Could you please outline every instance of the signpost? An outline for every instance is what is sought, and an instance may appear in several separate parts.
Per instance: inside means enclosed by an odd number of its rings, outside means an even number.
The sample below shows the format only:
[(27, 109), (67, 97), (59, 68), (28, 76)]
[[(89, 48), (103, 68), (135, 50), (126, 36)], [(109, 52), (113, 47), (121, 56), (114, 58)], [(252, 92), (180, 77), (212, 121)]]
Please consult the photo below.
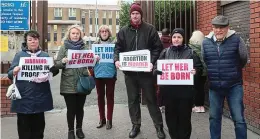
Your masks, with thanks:
[(1, 0), (1, 7), (0, 11), (1, 15), (1, 31), (25, 31), (30, 30), (30, 4), (29, 0), (11, 1), (13, 0)]

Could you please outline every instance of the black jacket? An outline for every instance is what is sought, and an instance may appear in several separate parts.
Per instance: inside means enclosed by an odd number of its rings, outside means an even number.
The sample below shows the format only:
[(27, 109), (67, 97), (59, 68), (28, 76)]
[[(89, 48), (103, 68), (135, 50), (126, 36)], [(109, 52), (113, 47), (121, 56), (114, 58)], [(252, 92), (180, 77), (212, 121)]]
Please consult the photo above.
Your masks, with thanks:
[(130, 25), (126, 26), (121, 29), (120, 30), (117, 35), (117, 42), (115, 43), (114, 56), (114, 61), (119, 61), (119, 53), (122, 52), (127, 52), (131, 51), (147, 49), (150, 50), (151, 54), (151, 63), (154, 65), (159, 56), (161, 51), (162, 51), (163, 47), (158, 34), (154, 26), (143, 21), (139, 29), (135, 29)]
[[(161, 53), (159, 59), (193, 59), (193, 65), (196, 72), (195, 76), (200, 75), (202, 71), (202, 64), (198, 56), (189, 46), (185, 45), (178, 47), (172, 46), (168, 48), (165, 48)], [(195, 90), (194, 90), (192, 85), (160, 85), (160, 90), (163, 94), (164, 96), (163, 98), (186, 98), (192, 98), (194, 94)], [(157, 62), (154, 66), (154, 74), (156, 74), (158, 73), (157, 68)]]

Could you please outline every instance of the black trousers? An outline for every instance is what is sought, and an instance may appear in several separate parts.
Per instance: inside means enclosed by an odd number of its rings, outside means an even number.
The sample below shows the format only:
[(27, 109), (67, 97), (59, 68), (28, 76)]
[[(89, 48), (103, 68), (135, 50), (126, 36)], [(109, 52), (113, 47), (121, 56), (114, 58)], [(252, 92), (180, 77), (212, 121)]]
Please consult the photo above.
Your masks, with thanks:
[(205, 89), (204, 89), (207, 78), (206, 76), (201, 76), (196, 79), (198, 80), (195, 80), (195, 84), (194, 86), (196, 90), (195, 100), (194, 104), (195, 102), (195, 106), (204, 106), (205, 94)]
[(75, 118), (76, 116), (76, 129), (81, 128), (82, 128), (83, 119), (84, 115), (84, 106), (86, 98), (86, 95), (80, 94), (71, 94), (69, 95), (64, 95), (65, 103), (66, 101), (67, 111), (67, 119), (68, 127), (69, 131), (74, 130), (74, 126)]
[(44, 112), (40, 113), (32, 114), (27, 114), (17, 113), (17, 123), (19, 139), (42, 139), (44, 138), (45, 120)]
[(167, 99), (171, 99), (171, 101), (169, 101), (166, 103), (165, 104), (165, 114), (166, 122), (169, 132), (171, 139), (190, 139), (192, 129), (191, 120), (192, 107), (193, 103), (193, 99), (177, 99), (165, 98)]
[(141, 113), (139, 99), (140, 101), (140, 88), (142, 89), (142, 93), (144, 93), (144, 97), (145, 97), (148, 109), (151, 117), (155, 126), (163, 126), (162, 116), (156, 100), (156, 89), (154, 83), (154, 79), (152, 75), (150, 75), (139, 73), (141, 74), (137, 73), (133, 75), (125, 75), (125, 82), (127, 91), (129, 112), (132, 124), (141, 126)]

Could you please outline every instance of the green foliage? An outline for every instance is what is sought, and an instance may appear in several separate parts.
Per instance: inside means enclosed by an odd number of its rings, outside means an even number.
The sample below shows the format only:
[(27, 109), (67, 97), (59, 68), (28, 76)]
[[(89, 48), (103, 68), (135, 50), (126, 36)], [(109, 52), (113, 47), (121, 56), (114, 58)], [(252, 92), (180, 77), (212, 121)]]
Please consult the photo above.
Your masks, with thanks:
[(130, 24), (130, 18), (129, 9), (131, 4), (132, 3), (123, 1), (121, 4), (121, 7), (119, 19), (120, 29), (124, 26)]

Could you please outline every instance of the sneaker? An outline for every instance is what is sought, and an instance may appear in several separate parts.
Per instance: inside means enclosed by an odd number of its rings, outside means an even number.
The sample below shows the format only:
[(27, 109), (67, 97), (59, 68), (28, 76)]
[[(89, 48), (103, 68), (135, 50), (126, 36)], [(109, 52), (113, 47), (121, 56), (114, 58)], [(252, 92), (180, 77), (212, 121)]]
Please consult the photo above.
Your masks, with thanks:
[(194, 112), (199, 113), (200, 111), (200, 107), (195, 106), (192, 110)]
[(201, 113), (205, 113), (205, 108), (202, 106), (200, 106), (200, 111)]

